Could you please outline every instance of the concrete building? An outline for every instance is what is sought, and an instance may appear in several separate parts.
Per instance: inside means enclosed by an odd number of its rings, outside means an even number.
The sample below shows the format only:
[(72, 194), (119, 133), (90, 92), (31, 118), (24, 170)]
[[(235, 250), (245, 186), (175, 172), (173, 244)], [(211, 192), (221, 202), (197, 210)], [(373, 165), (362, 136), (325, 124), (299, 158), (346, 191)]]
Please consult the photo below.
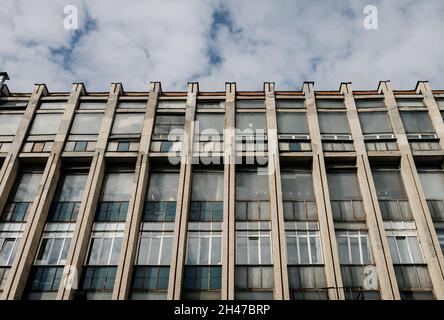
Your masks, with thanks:
[(382, 81), (376, 90), (353, 91), (350, 83), (342, 83), (338, 91), (315, 91), (313, 82), (304, 83), (301, 91), (276, 91), (273, 83), (265, 83), (261, 92), (237, 92), (235, 83), (226, 83), (224, 92), (200, 92), (197, 83), (189, 83), (187, 92), (163, 92), (159, 82), (151, 82), (147, 92), (125, 92), (121, 84), (113, 83), (109, 92), (88, 92), (83, 84), (75, 83), (70, 92), (50, 93), (44, 84), (37, 84), (31, 93), (13, 93), (2, 83), (0, 99), (0, 291), (2, 299), (384, 299), (444, 299), (444, 170), (442, 165), (444, 157), (444, 91), (432, 90), (427, 82), (419, 82), (414, 90), (394, 91), (388, 81)]

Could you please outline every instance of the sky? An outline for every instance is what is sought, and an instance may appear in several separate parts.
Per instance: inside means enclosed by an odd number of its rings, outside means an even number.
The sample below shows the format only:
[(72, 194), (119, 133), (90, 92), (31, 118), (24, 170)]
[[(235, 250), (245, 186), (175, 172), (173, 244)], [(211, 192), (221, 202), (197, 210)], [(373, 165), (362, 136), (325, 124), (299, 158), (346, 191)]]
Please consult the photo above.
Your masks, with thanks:
[[(213, 0), (125, 0), (41, 0), (37, 1), (1, 0), (0, 11), (0, 71), (7, 71), (11, 79), (7, 83), (12, 92), (32, 92), (34, 83), (46, 83), (50, 92), (69, 91), (73, 82), (84, 82), (88, 91), (108, 91), (112, 82), (122, 82), (125, 91), (147, 91), (149, 81), (161, 81), (163, 91), (186, 91), (187, 82), (197, 81), (201, 91), (224, 90), (224, 82), (236, 82), (238, 90), (262, 90), (264, 81), (276, 82), (276, 90), (300, 90), (304, 81), (315, 81), (315, 90), (337, 90), (341, 82), (351, 82), (354, 90), (376, 89), (380, 80), (391, 80), (394, 89), (413, 89), (418, 80), (428, 80), (433, 89), (444, 89), (444, 0), (411, 1), (407, 0), (373, 1), (351, 0)], [(70, 5), (77, 7), (78, 29), (65, 29), (65, 21), (72, 16), (64, 12), (65, 7)], [(364, 20), (370, 15), (363, 9), (372, 4), (377, 10), (377, 29), (365, 28)]]

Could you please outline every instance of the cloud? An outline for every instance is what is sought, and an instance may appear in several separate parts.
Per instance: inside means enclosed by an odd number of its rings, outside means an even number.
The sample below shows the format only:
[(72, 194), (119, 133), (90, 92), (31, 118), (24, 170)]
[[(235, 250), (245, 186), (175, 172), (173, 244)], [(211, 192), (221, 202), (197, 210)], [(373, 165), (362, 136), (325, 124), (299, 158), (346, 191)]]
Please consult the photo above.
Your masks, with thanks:
[[(0, 12), (0, 27), (2, 31), (2, 44), (0, 48), (0, 69), (9, 72), (11, 79), (7, 85), (14, 91), (31, 91), (34, 83), (47, 83), (50, 91), (68, 91), (72, 82), (85, 82), (89, 91), (97, 90), (108, 91), (111, 82), (123, 82), (125, 90), (146, 90), (149, 81), (162, 81), (163, 90), (186, 90), (187, 81), (199, 81), (201, 90), (223, 90), (225, 81), (236, 81), (240, 90), (259, 90), (264, 81), (275, 81), (279, 90), (300, 89), (303, 81), (313, 80), (317, 89), (337, 89), (341, 81), (352, 81), (354, 89), (375, 89), (379, 80), (392, 80), (394, 87), (401, 89), (413, 88), (418, 80), (429, 80), (433, 88), (444, 88), (444, 46), (441, 41), (443, 28), (444, 2), (438, 0), (420, 1), (373, 1), (379, 12), (379, 29), (370, 31), (363, 28), (364, 8), (369, 1), (342, 1), (242, 0), (185, 1), (161, 0), (123, 2), (119, 0), (72, 0), (68, 1), (42, 0), (35, 2), (20, 0), (3, 0)], [(79, 8), (79, 31), (65, 30), (63, 26), (63, 7), (71, 4)]]

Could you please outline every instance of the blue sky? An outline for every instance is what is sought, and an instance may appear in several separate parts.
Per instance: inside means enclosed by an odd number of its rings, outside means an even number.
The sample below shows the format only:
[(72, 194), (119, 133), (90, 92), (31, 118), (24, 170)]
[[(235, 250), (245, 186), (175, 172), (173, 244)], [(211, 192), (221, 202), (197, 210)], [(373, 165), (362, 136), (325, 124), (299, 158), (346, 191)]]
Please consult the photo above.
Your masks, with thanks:
[[(0, 48), (0, 70), (8, 72), (11, 78), (7, 85), (14, 91), (31, 92), (34, 83), (47, 83), (49, 91), (69, 91), (73, 82), (85, 82), (88, 91), (108, 91), (111, 82), (123, 82), (125, 90), (146, 90), (150, 81), (161, 81), (164, 90), (185, 90), (187, 81), (199, 81), (201, 90), (223, 90), (225, 81), (236, 81), (240, 90), (260, 90), (264, 81), (275, 81), (278, 90), (300, 90), (303, 81), (315, 81), (315, 89), (336, 90), (342, 81), (352, 81), (354, 89), (376, 89), (379, 80), (391, 80), (396, 89), (413, 89), (418, 80), (429, 80), (433, 88), (444, 89), (444, 46), (442, 39), (444, 28), (444, 0), (412, 1), (405, 0), (375, 1), (347, 0), (341, 1), (321, 0), (317, 1), (271, 0), (210, 0), (158, 0), (144, 1), (98, 0), (94, 1), (78, 0), (63, 1), (55, 0), (26, 1), (22, 0), (3, 0), (0, 9), (0, 27), (2, 31), (2, 40)], [(79, 13), (79, 30), (65, 30), (63, 8), (67, 5), (76, 5)], [(368, 30), (363, 27), (364, 9), (368, 5), (374, 5), (378, 10), (378, 30)]]

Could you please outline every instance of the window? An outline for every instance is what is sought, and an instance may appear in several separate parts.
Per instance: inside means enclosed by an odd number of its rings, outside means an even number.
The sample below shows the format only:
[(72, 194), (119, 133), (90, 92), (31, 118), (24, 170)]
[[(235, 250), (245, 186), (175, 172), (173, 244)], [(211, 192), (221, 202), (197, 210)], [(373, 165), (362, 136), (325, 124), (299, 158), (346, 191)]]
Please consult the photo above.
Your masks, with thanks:
[(30, 135), (56, 135), (57, 133), (62, 116), (62, 114), (56, 114), (38, 113), (35, 117), (30, 130)]
[(0, 114), (0, 136), (14, 136), (16, 133), (18, 129), (22, 116), (21, 114)]
[(184, 100), (159, 100), (157, 108), (160, 109), (184, 109), (186, 106), (186, 101)]
[(236, 264), (245, 265), (272, 264), (271, 245), (270, 231), (252, 230), (247, 231), (236, 231)]
[(319, 112), (318, 115), (321, 134), (350, 134), (349, 123), (348, 125), (347, 114), (344, 112)]
[(341, 264), (353, 264), (365, 265), (373, 263), (370, 245), (369, 243), (368, 236), (366, 231), (354, 231), (349, 230), (345, 231), (339, 231), (336, 233), (338, 245), (340, 261)]
[[(135, 266), (134, 271), (133, 282), (133, 286), (132, 288), (133, 292), (131, 298), (134, 299), (161, 300), (166, 299), (166, 292), (168, 288), (169, 274), (169, 267), (162, 266), (160, 267)], [(144, 293), (148, 291), (153, 291), (155, 292)]]
[(397, 98), (396, 101), (398, 107), (424, 107), (424, 104), (423, 99), (413, 98)]
[(306, 113), (297, 112), (277, 112), (278, 130), (278, 134), (308, 134), (308, 127)]
[(13, 260), (15, 256), (15, 252), (19, 243), (20, 237), (19, 239), (17, 234), (9, 233), (2, 233), (4, 232), (0, 233), (0, 267), (10, 267), (12, 264)]
[(137, 265), (169, 265), (171, 262), (171, 255), (173, 236), (173, 232), (142, 232), (140, 237), (139, 248), (137, 257), (136, 262)]
[(106, 109), (106, 102), (100, 101), (82, 101), (79, 106), (79, 109), (82, 110), (102, 110)]
[(66, 260), (72, 236), (72, 234), (59, 233), (55, 232), (46, 232), (43, 236), (37, 256), (35, 261), (35, 265), (64, 265)]
[(101, 200), (96, 217), (96, 222), (117, 221), (125, 221), (128, 209), (128, 206), (133, 183), (133, 173), (108, 173), (105, 179)]
[(414, 111), (401, 111), (400, 113), (402, 120), (406, 133), (434, 133), (435, 131), (433, 127), (432, 123), (426, 111), (422, 112)]
[(97, 265), (101, 266), (110, 265), (117, 265), (119, 260), (120, 251), (122, 239), (122, 235), (118, 235), (112, 232), (108, 232), (105, 234), (93, 233), (91, 240), (90, 248), (87, 261), (87, 265)]
[(153, 140), (151, 143), (150, 150), (154, 152), (161, 152), (180, 151), (181, 146), (181, 142), (183, 135), (184, 131), (185, 117), (183, 114), (158, 114), (155, 119), (154, 131), (152, 136)]
[(118, 104), (117, 108), (120, 109), (145, 109), (147, 104), (147, 102), (143, 101), (120, 101)]
[(312, 231), (308, 230), (287, 230), (286, 234), (288, 265), (311, 264), (323, 264), (320, 237), (319, 231), (313, 230)]
[(86, 182), (88, 176), (85, 174), (82, 175), (78, 174), (67, 174), (61, 178), (57, 191), (49, 212), (47, 221), (52, 222), (71, 222), (76, 220), (80, 207), (83, 196), (83, 192)]
[(263, 134), (266, 132), (265, 115), (264, 113), (236, 113), (236, 129), (240, 130), (242, 134), (247, 135), (254, 135)]
[(237, 266), (235, 270), (235, 300), (272, 300), (273, 298), (274, 279), (273, 274), (273, 267), (261, 266)]
[(146, 197), (143, 218), (144, 221), (174, 221), (175, 217), (176, 207), (177, 187), (179, 180), (179, 174), (174, 172), (168, 173), (151, 173), (149, 180), (149, 184)]
[(218, 113), (198, 113), (196, 116), (196, 132), (201, 136), (211, 136), (220, 137), (223, 135), (224, 127), (224, 114)]
[(440, 229), (438, 229), (437, 232), (437, 234), (439, 241), (442, 252), (444, 253), (444, 230)]
[(265, 108), (265, 101), (263, 100), (237, 100), (236, 103), (236, 108), (241, 109), (261, 109)]
[(57, 292), (62, 278), (63, 272), (63, 267), (32, 267), (30, 274), (26, 291), (28, 292), (27, 299), (41, 299), (46, 296), (47, 299), (54, 299), (57, 297), (54, 295), (40, 295), (34, 294), (40, 292)]
[(10, 195), (8, 202), (5, 207), (3, 214), (1, 217), (1, 221), (14, 222), (25, 222), (27, 214), (30, 209), (35, 197), (40, 183), (41, 175), (40, 173), (22, 173), (18, 178), (15, 183)]
[(425, 194), (430, 213), (434, 221), (444, 221), (444, 172), (431, 172), (423, 171), (418, 173), (421, 181), (422, 187)]
[(323, 266), (288, 266), (288, 278), (291, 295), (291, 299), (298, 300), (328, 300), (327, 286), (325, 272)]
[(107, 300), (111, 300), (112, 292), (114, 285), (117, 267), (94, 267), (89, 266), (84, 269), (81, 284), (81, 291), (78, 295), (85, 293), (88, 300), (98, 300), (102, 299)]
[(420, 246), (416, 233), (416, 231), (393, 231), (388, 233), (388, 239), (392, 260), (394, 264), (418, 264), (424, 263), (424, 260)]
[(101, 113), (79, 113), (75, 115), (72, 127), (70, 133), (72, 134), (81, 135), (85, 134), (86, 135), (98, 135), (100, 130), (103, 114)]
[(293, 99), (289, 100), (285, 99), (276, 99), (276, 108), (285, 109), (300, 109), (305, 108), (304, 104), (305, 100), (303, 99)]
[(261, 175), (257, 172), (238, 172), (236, 178), (236, 220), (269, 220), (270, 218), (269, 202), (268, 183), (268, 175)]
[(379, 201), (381, 213), (384, 220), (413, 220), (411, 209), (409, 204), (400, 173), (398, 170), (391, 170), (389, 171), (379, 170), (373, 172), (373, 177)]
[(392, 133), (392, 129), (389, 118), (387, 112), (384, 111), (380, 112), (359, 112), (359, 118), (363, 134), (377, 134)]
[(143, 113), (118, 113), (115, 117), (111, 133), (114, 134), (140, 134), (142, 130), (144, 115)]
[(316, 105), (317, 109), (345, 109), (345, 105), (343, 100), (331, 99), (316, 99)]
[(193, 174), (192, 185), (192, 200), (190, 208), (189, 221), (223, 221), (223, 198), (224, 180), (223, 171), (218, 172), (196, 172)]
[(186, 265), (217, 265), (221, 264), (221, 244), (222, 236), (220, 232), (188, 231), (187, 252)]
[(313, 190), (313, 183), (312, 176), (310, 171), (281, 171), (282, 197), (284, 208), (284, 217), (286, 221), (299, 220), (317, 220), (317, 211), (315, 198)]
[(385, 108), (385, 106), (384, 99), (380, 98), (374, 99), (367, 99), (369, 98), (363, 99), (358, 99), (354, 98), (356, 99), (355, 102), (357, 108)]
[(41, 110), (64, 110), (66, 106), (67, 101), (50, 101), (52, 102), (46, 101), (48, 102), (41, 102), (39, 108)]
[(363, 207), (357, 175), (355, 172), (328, 172), (328, 182), (333, 216), (335, 221), (361, 221), (365, 220), (365, 212)]

